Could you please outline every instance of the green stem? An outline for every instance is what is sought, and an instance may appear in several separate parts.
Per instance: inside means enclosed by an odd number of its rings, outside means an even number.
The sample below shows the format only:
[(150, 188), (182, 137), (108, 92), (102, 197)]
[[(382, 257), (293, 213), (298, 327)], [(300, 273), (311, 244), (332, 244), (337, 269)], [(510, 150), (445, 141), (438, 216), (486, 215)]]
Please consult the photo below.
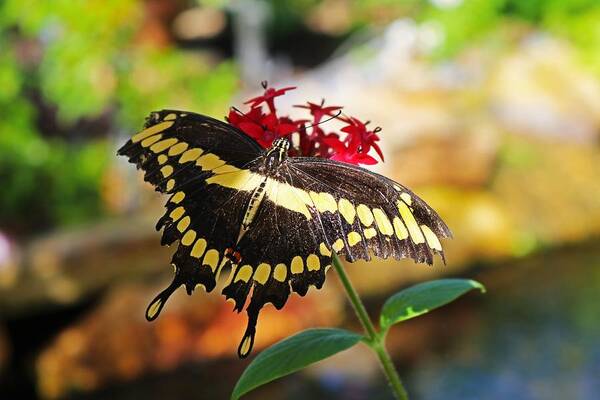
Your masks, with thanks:
[(341, 262), (335, 253), (333, 252), (332, 263), (343, 285), (349, 299), (367, 335), (369, 346), (374, 350), (378, 357), (379, 361), (386, 376), (389, 384), (395, 396), (399, 400), (408, 400), (408, 395), (394, 366), (390, 356), (385, 347), (382, 335), (379, 335), (376, 329), (370, 319), (364, 305), (349, 279)]

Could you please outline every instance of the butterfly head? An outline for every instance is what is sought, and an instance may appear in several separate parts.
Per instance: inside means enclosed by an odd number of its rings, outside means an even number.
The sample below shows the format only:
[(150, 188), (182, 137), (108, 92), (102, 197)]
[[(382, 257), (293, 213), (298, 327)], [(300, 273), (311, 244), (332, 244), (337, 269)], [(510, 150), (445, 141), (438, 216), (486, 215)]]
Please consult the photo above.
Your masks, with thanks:
[(290, 146), (290, 142), (286, 137), (282, 137), (274, 140), (271, 147), (267, 150), (265, 158), (265, 167), (268, 169), (272, 169), (277, 166), (287, 158)]
[(271, 149), (277, 149), (287, 153), (290, 147), (290, 142), (288, 138), (284, 137), (280, 137), (275, 139), (272, 144)]

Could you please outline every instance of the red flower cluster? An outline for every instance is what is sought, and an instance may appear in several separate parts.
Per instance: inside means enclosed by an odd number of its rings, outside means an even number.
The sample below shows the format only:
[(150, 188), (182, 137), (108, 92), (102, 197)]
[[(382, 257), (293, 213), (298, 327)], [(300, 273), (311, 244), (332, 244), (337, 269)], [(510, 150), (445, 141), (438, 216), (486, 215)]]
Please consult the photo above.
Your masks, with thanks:
[[(296, 87), (288, 87), (277, 89), (268, 87), (267, 83), (263, 82), (264, 93), (244, 103), (250, 105), (250, 111), (243, 113), (235, 108), (231, 109), (227, 118), (228, 122), (235, 126), (254, 139), (265, 148), (270, 147), (274, 139), (281, 137), (288, 137), (292, 144), (291, 155), (302, 156), (313, 156), (322, 157), (354, 164), (375, 164), (379, 161), (368, 154), (372, 147), (383, 161), (383, 155), (377, 143), (379, 139), (377, 133), (382, 129), (378, 127), (371, 130), (367, 128), (368, 122), (364, 122), (354, 117), (340, 116), (342, 107), (334, 106), (325, 106), (323, 101), (319, 104), (308, 102), (304, 105), (294, 106), (309, 110), (313, 120), (302, 119), (294, 120), (286, 116), (278, 116), (274, 98), (284, 95), (288, 91)], [(344, 125), (339, 132), (326, 132), (323, 128), (327, 118), (342, 121)]]

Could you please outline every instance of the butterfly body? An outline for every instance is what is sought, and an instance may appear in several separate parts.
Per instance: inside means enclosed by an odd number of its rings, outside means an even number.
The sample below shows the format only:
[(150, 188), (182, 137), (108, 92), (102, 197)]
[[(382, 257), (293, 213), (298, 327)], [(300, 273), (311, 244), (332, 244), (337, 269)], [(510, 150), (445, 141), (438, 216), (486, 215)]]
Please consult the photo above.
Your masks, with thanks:
[(179, 243), (172, 260), (176, 272), (172, 284), (155, 298), (145, 314), (149, 320), (156, 319), (170, 294), (183, 284), (190, 294), (198, 283), (210, 291), (216, 286), (221, 271), (231, 269), (222, 294), (234, 300), (237, 312), (245, 308), (248, 314), (248, 327), (238, 350), (239, 357), (246, 357), (252, 348), (259, 311), (268, 302), (281, 309), (292, 291), (304, 296), (310, 286), (322, 287), (333, 251), (351, 261), (376, 257), (411, 258), (418, 262), (432, 263), (434, 254), (444, 255), (439, 239), (451, 236), (448, 228), (432, 209), (407, 188), (387, 178), (356, 166), (321, 158), (287, 156), (291, 145), (287, 138), (277, 138), (269, 149), (264, 149), (238, 129), (226, 123), (194, 113), (172, 110), (151, 113), (143, 129), (118, 151), (146, 172), (144, 178), (160, 191), (170, 194), (165, 213), (156, 226), (163, 231), (162, 244)]

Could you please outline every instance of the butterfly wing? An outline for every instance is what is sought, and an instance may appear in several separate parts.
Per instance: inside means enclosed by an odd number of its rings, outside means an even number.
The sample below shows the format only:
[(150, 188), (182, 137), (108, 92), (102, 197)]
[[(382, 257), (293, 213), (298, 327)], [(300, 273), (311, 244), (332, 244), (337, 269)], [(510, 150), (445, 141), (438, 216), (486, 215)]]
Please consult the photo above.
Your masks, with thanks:
[[(162, 244), (179, 243), (172, 261), (176, 271), (173, 282), (151, 302), (145, 315), (150, 320), (156, 318), (172, 292), (184, 283), (189, 294), (197, 284), (203, 284), (209, 292), (215, 287), (218, 275), (230, 259), (226, 252), (235, 250), (239, 261), (232, 266), (229, 280), (222, 291), (225, 296), (234, 299), (238, 312), (244, 308), (248, 295), (253, 293), (246, 309), (248, 315), (248, 327), (238, 349), (239, 357), (245, 357), (251, 352), (259, 312), (267, 302), (279, 309), (284, 305), (292, 290), (304, 296), (311, 284), (319, 288), (323, 285), (333, 250), (351, 261), (370, 258), (370, 252), (379, 257), (412, 258), (417, 261), (432, 263), (434, 253), (444, 254), (439, 239), (450, 236), (448, 228), (434, 211), (408, 189), (382, 176), (351, 165), (318, 158), (287, 158), (273, 176), (262, 175), (253, 165), (262, 155), (262, 147), (231, 125), (198, 114), (167, 110), (151, 114), (143, 131), (135, 135), (118, 152), (145, 171), (144, 178), (162, 192), (171, 194), (166, 206), (166, 212), (157, 225), (157, 229), (163, 228)], [(264, 197), (249, 228), (240, 238), (239, 234), (247, 207), (257, 189), (264, 186)]]
[[(414, 193), (400, 184), (386, 177), (353, 165), (326, 159), (312, 158), (293, 158), (288, 161), (291, 174), (302, 186), (319, 195), (311, 194), (316, 210), (315, 219), (320, 222), (328, 239), (338, 254), (343, 254), (350, 262), (359, 259), (370, 260), (370, 251), (379, 258), (411, 258), (418, 262), (433, 263), (433, 254), (439, 254), (444, 260), (444, 255), (440, 240), (451, 236), (450, 230), (436, 212)], [(337, 205), (337, 211), (325, 201), (317, 201), (327, 197), (327, 193), (333, 197)]]
[(235, 244), (246, 205), (250, 198), (250, 192), (210, 183), (211, 179), (219, 179), (223, 182), (236, 182), (235, 186), (244, 188), (246, 184), (253, 186), (252, 178), (247, 167), (262, 153), (262, 148), (252, 139), (230, 125), (205, 116), (181, 111), (165, 110), (151, 114), (143, 130), (131, 138), (118, 152), (145, 172), (144, 179), (155, 186), (158, 191), (171, 195), (166, 205), (166, 212), (158, 222), (157, 229), (163, 229), (162, 244), (169, 245), (179, 240), (178, 247), (172, 259), (175, 275), (173, 282), (151, 302), (146, 312), (147, 319), (152, 320), (157, 317), (168, 298), (183, 283), (190, 294), (198, 283), (204, 285), (209, 292), (215, 287), (218, 273), (224, 262), (226, 250)]
[(303, 296), (311, 285), (320, 288), (324, 283), (326, 271), (331, 264), (331, 255), (333, 251), (352, 261), (359, 259), (369, 260), (371, 252), (378, 257), (411, 258), (418, 262), (432, 263), (434, 254), (444, 255), (439, 239), (451, 236), (449, 229), (437, 214), (415, 194), (392, 180), (352, 165), (319, 158), (288, 158), (282, 166), (277, 176), (267, 179), (265, 190), (266, 194), (252, 227), (237, 246), (243, 260), (233, 271), (229, 283), (222, 292), (235, 300), (237, 309), (241, 311), (252, 288), (252, 295), (248, 308), (248, 327), (238, 350), (240, 357), (246, 356), (252, 348), (258, 315), (263, 305), (270, 302), (278, 309), (285, 305), (291, 289)]

